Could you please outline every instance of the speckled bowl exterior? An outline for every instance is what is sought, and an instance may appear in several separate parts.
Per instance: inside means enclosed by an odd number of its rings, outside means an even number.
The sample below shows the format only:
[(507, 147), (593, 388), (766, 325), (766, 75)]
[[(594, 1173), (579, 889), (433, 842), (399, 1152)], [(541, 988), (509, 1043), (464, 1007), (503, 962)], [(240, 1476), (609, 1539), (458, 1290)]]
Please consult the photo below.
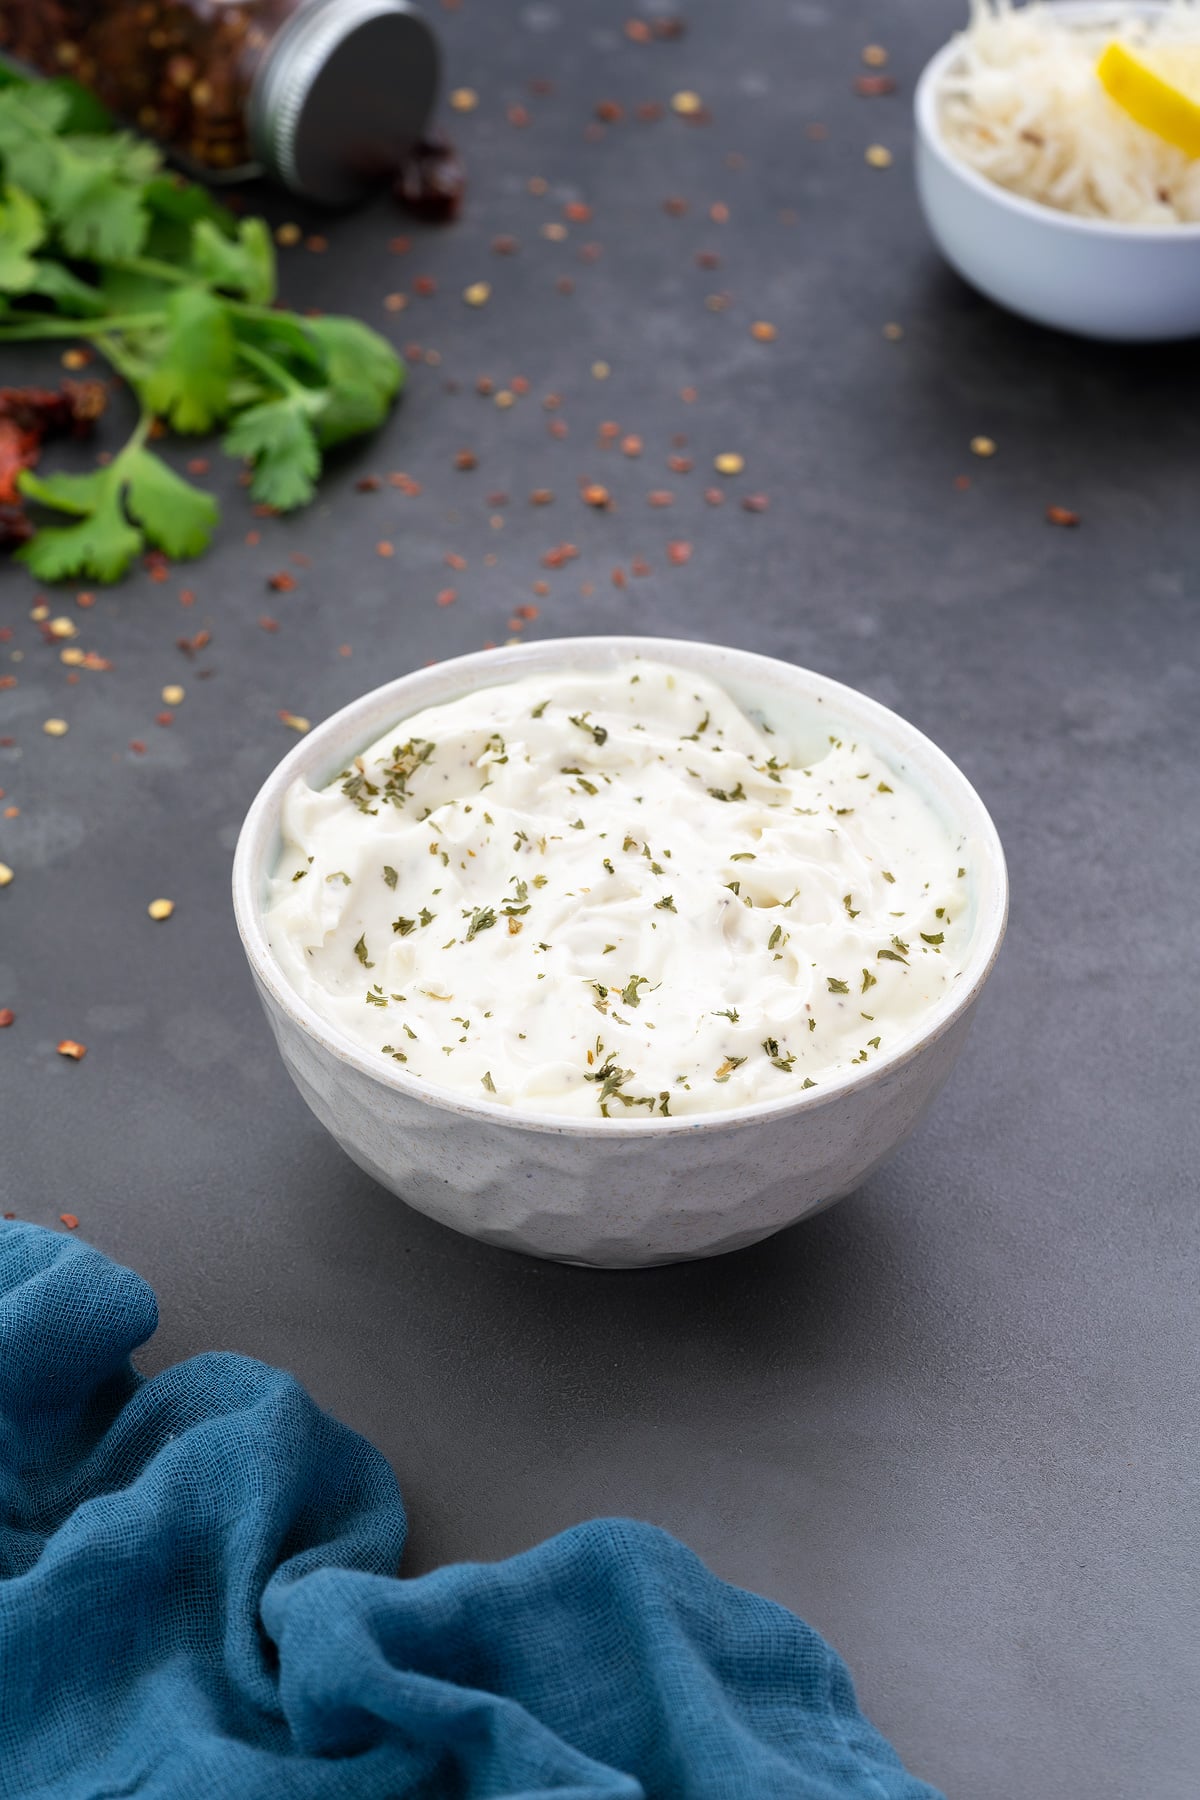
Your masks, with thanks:
[[(234, 906), (246, 954), (283, 1061), (308, 1106), (357, 1164), (408, 1204), (451, 1227), (492, 1244), (560, 1260), (611, 1268), (641, 1266), (717, 1254), (765, 1237), (848, 1194), (913, 1131), (949, 1075), (1004, 935), (1008, 882), (999, 838), (983, 804), (959, 770), (923, 735), (875, 701), (809, 671), (733, 649), (671, 640), (596, 638), (542, 642), (466, 657), (405, 676), (355, 701), (307, 736), (270, 776), (248, 812), (234, 858)], [(297, 777), (320, 786), (398, 719), (476, 688), (540, 671), (605, 669), (635, 655), (670, 662), (718, 680), (749, 711), (761, 706), (774, 720), (818, 716), (869, 741), (969, 844), (973, 913), (969, 953), (956, 986), (927, 1016), (923, 1031), (865, 1068), (848, 1070), (793, 1098), (700, 1116), (601, 1121), (503, 1108), (418, 1080), (393, 1064), (378, 1069), (361, 1048), (316, 1014), (289, 985), (273, 955), (263, 917), (267, 881), (279, 853), (282, 797)]]
[[(1146, 342), (1181, 340), (1200, 335), (1200, 225), (1129, 225), (1074, 215), (1024, 199), (991, 181), (958, 158), (946, 144), (939, 123), (938, 93), (959, 55), (954, 39), (929, 62), (916, 87), (916, 186), (932, 236), (951, 265), (980, 292), (1021, 317), (1077, 335), (1107, 341)], [(1115, 22), (1133, 13), (1154, 14), (1163, 8), (1143, 0), (1051, 0), (1057, 11), (1082, 24)]]

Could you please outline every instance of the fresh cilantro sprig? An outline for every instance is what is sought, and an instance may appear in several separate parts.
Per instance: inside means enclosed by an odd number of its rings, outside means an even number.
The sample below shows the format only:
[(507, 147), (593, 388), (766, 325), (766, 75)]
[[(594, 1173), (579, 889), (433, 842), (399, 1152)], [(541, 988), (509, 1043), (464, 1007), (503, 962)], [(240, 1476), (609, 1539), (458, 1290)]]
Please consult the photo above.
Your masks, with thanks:
[(252, 464), (251, 496), (282, 512), (311, 501), (325, 449), (380, 426), (403, 382), (404, 365), (386, 340), (356, 319), (330, 316), (307, 320), (277, 307), (274, 246), (263, 219), (234, 219), (202, 189), (164, 173), (157, 149), (128, 132), (117, 131), (96, 101), (69, 82), (29, 83), (6, 72), (0, 77), (0, 344), (69, 338), (88, 339), (124, 378), (138, 401), (139, 419), (127, 444), (103, 467), (86, 475), (22, 475), (21, 488), (31, 500), (72, 521), (41, 528), (18, 553), (40, 581), (77, 577), (113, 582), (148, 545), (178, 559), (200, 554), (210, 541), (219, 515), (214, 498), (177, 475), (147, 446), (155, 419), (182, 435), (222, 430), (225, 451)]

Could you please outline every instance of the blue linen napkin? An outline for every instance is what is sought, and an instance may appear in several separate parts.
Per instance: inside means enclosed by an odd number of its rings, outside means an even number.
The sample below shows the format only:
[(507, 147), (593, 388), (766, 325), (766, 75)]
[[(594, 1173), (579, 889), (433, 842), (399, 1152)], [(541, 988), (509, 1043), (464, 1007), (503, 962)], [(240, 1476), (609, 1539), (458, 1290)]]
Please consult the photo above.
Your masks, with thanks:
[(395, 1578), (407, 1526), (393, 1474), (371, 1445), (320, 1411), (290, 1376), (237, 1354), (204, 1354), (147, 1381), (128, 1359), (157, 1327), (156, 1300), (144, 1281), (84, 1244), (28, 1225), (0, 1225), (0, 1796), (31, 1800), (581, 1800), (935, 1800), (859, 1712), (846, 1666), (813, 1630), (778, 1605), (720, 1582), (682, 1545), (647, 1524), (594, 1520), (500, 1565), (455, 1565), (410, 1581)]

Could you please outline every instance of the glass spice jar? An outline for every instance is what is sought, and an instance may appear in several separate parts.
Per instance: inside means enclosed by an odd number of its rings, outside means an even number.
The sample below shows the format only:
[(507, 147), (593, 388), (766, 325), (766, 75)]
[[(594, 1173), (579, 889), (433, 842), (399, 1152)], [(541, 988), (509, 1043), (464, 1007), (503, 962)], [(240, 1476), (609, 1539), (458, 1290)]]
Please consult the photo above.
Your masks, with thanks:
[(70, 76), (92, 90), (115, 115), (162, 143), (175, 159), (206, 179), (267, 174), (304, 197), (334, 205), (347, 204), (383, 176), (395, 175), (423, 134), (438, 90), (438, 52), (431, 28), (409, 0), (0, 0), (0, 52), (46, 74)]

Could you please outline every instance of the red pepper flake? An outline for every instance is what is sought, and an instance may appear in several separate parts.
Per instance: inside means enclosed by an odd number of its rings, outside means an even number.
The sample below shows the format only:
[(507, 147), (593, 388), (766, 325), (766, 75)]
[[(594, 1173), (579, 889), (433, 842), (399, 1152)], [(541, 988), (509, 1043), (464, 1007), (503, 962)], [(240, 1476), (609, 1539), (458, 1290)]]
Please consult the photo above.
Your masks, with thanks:
[(752, 513), (763, 513), (768, 510), (770, 503), (768, 495), (759, 493), (744, 495), (741, 501), (742, 509)]
[(880, 97), (892, 94), (896, 91), (896, 82), (892, 77), (885, 75), (860, 75), (853, 81), (853, 92), (860, 97)]
[(681, 16), (671, 15), (664, 15), (654, 19), (651, 23), (652, 34), (658, 41), (669, 41), (681, 38), (686, 32), (686, 22)]
[(606, 124), (622, 122), (624, 116), (624, 107), (617, 101), (606, 99), (596, 103), (594, 109), (596, 119), (602, 123)]
[(194, 590), (185, 588), (180, 590), (179, 597), (179, 602), (182, 607), (189, 608), (194, 604), (196, 596)]
[(636, 117), (641, 122), (655, 122), (664, 117), (665, 109), (662, 103), (657, 101), (641, 102), (636, 108)]
[(71, 1213), (64, 1212), (59, 1215), (60, 1220), (67, 1230), (73, 1231), (79, 1228), (79, 1220), (77, 1216)]
[(578, 252), (578, 259), (584, 263), (593, 264), (601, 259), (604, 250), (600, 243), (590, 242), (581, 246)]
[(211, 640), (211, 634), (207, 629), (202, 629), (189, 638), (177, 638), (177, 647), (186, 654), (190, 656), (204, 649)]
[(620, 447), (622, 453), (626, 456), (632, 458), (640, 456), (644, 447), (642, 438), (636, 434), (628, 434), (621, 440)]
[(0, 689), (8, 690), (17, 686), (18, 682), (18, 678), (14, 675), (8, 674), (0, 678)]
[(486, 504), (491, 508), (502, 507), (509, 503), (509, 497), (508, 493), (501, 491), (490, 493), (486, 496)]
[(553, 412), (559, 409), (562, 403), (562, 396), (556, 393), (548, 393), (543, 399), (541, 404), (544, 410)]
[(647, 503), (654, 508), (664, 508), (674, 504), (675, 494), (669, 490), (651, 490), (647, 496)]
[(1057, 505), (1049, 505), (1046, 510), (1046, 520), (1052, 525), (1069, 528), (1078, 527), (1081, 523), (1081, 514)]
[[(539, 616), (540, 608), (530, 603), (526, 603), (516, 608), (517, 616), (528, 622), (535, 621)], [(548, 594), (550, 590), (548, 584), (538, 581), (534, 586), (534, 591), (540, 594)]]
[(967, 491), (971, 485), (970, 477), (959, 473), (954, 479), (953, 485), (957, 491)]
[(76, 597), (76, 604), (81, 608), (88, 609), (94, 606), (95, 602), (95, 597), (94, 593), (88, 592), (81, 592)]
[(652, 571), (651, 565), (641, 558), (634, 558), (631, 563), (631, 573), (636, 577), (644, 577), (650, 575)]
[(403, 471), (389, 472), (387, 479), (390, 486), (399, 490), (409, 497), (419, 497), (423, 491), (422, 484), (415, 480)]
[(94, 672), (104, 672), (111, 671), (113, 665), (110, 660), (93, 651), (88, 651), (81, 657), (80, 666)]
[(806, 136), (813, 141), (824, 141), (828, 136), (828, 127), (822, 122), (811, 122), (805, 128)]
[(592, 207), (584, 202), (568, 202), (563, 209), (564, 217), (569, 221), (579, 223), (588, 222), (592, 216)]
[(189, 459), (186, 465), (187, 472), (194, 476), (204, 476), (210, 471), (210, 463), (208, 458), (198, 456)]
[(352, 647), (348, 644), (338, 645), (338, 654), (343, 657), (350, 657), (352, 654)]
[(530, 115), (527, 109), (522, 105), (518, 103), (508, 106), (506, 115), (509, 123), (514, 127), (519, 129), (527, 127), (530, 122)]
[(690, 542), (684, 541), (671, 541), (666, 548), (669, 562), (676, 566), (681, 566), (689, 561), (692, 555), (692, 546)]
[(381, 540), (376, 546), (376, 552), (379, 557), (386, 559), (394, 556), (394, 547), (393, 543), (387, 540)]
[[(544, 579), (539, 579), (532, 584), (532, 591), (541, 598), (549, 597), (551, 590), (550, 586)], [(522, 608), (517, 610), (522, 613)]]
[(608, 444), (616, 440), (620, 434), (620, 425), (613, 421), (602, 421), (598, 427), (598, 439), (603, 444)]
[(568, 436), (569, 428), (565, 420), (556, 417), (547, 421), (547, 432), (554, 438), (559, 440), (564, 439)]
[(305, 241), (305, 247), (310, 253), (323, 254), (329, 250), (329, 239), (321, 234), (315, 233), (309, 235)]
[(13, 636), (13, 629), (7, 625), (0, 628), (0, 642), (9, 642)]
[(406, 236), (395, 236), (388, 241), (388, 251), (395, 255), (402, 255), (408, 253), (412, 247), (412, 240)]
[(267, 633), (275, 633), (279, 631), (280, 627), (279, 622), (270, 616), (264, 615), (258, 619), (258, 626)]
[(15, 1212), (7, 1211), (2, 1214), (2, 1217), (6, 1220), (12, 1220), (16, 1218)]
[(578, 558), (580, 553), (577, 547), (569, 543), (562, 543), (543, 554), (540, 560), (543, 566), (552, 569), (560, 568), (567, 562)]
[(648, 22), (637, 18), (627, 20), (623, 28), (626, 36), (630, 41), (641, 44), (647, 44), (651, 42), (652, 36), (651, 28)]
[(585, 128), (583, 134), (585, 141), (592, 142), (602, 141), (606, 135), (607, 127), (600, 123), (594, 122), (588, 124)]
[(564, 275), (557, 278), (555, 283), (556, 291), (564, 295), (569, 295), (574, 292), (575, 284), (572, 277)]
[(686, 386), (680, 390), (680, 398), (683, 403), (688, 404), (692, 404), (696, 402), (698, 398), (698, 390), (693, 386)]
[(16, 1013), (10, 1008), (0, 1008), (0, 1029), (11, 1027), (15, 1023)]
[(426, 275), (416, 276), (413, 282), (414, 292), (423, 297), (429, 297), (437, 291), (437, 282), (433, 277)]
[(267, 587), (274, 592), (285, 593), (293, 591), (297, 585), (296, 577), (288, 570), (281, 570), (267, 577)]
[(453, 462), (455, 469), (461, 471), (469, 471), (475, 469), (478, 465), (478, 455), (473, 451), (466, 448), (457, 452), (454, 457)]
[(720, 267), (722, 260), (718, 252), (703, 250), (696, 253), (694, 260), (698, 267), (707, 270), (713, 270)]
[(456, 589), (448, 587), (439, 591), (436, 597), (436, 604), (441, 607), (452, 605), (458, 597)]
[(543, 488), (533, 490), (530, 495), (530, 504), (537, 506), (551, 505), (555, 497), (552, 490)]
[(514, 616), (507, 621), (507, 629), (512, 633), (520, 632), (524, 628), (522, 620)]
[(555, 90), (553, 82), (548, 79), (540, 77), (530, 79), (528, 86), (530, 93), (539, 97), (544, 97), (553, 94)]
[(619, 567), (615, 567), (611, 572), (611, 577), (612, 585), (620, 589), (624, 589), (627, 585), (627, 578), (623, 569)]
[(174, 716), (172, 712), (168, 711), (162, 711), (155, 715), (155, 722), (161, 727), (168, 727), (172, 725)]
[(580, 584), (579, 592), (582, 597), (589, 598), (593, 595), (595, 590), (593, 582), (585, 581)]
[(581, 485), (581, 497), (585, 504), (593, 508), (600, 510), (609, 508), (611, 504), (611, 496), (606, 487), (598, 483), (585, 483)]
[(145, 754), (147, 746), (144, 741), (138, 740), (131, 740), (128, 747), (132, 753), (140, 755)]
[(663, 200), (663, 210), (672, 217), (682, 217), (687, 213), (689, 204), (685, 198), (673, 196)]
[(271, 505), (264, 503), (256, 503), (252, 509), (255, 516), (262, 518), (278, 517), (279, 513), (279, 509)]
[(366, 475), (357, 479), (355, 483), (356, 491), (363, 493), (378, 492), (382, 485), (380, 478), (376, 475)]
[(528, 378), (519, 375), (511, 378), (510, 387), (513, 392), (520, 395), (524, 395), (529, 392), (531, 384)]
[(255, 547), (261, 542), (261, 533), (256, 530), (250, 530), (245, 535), (245, 542), (248, 547)]
[(68, 1038), (60, 1041), (56, 1047), (57, 1053), (65, 1058), (76, 1061), (81, 1061), (86, 1054), (86, 1046), (74, 1040)]
[(716, 223), (727, 223), (730, 217), (730, 209), (724, 202), (714, 202), (709, 209), (709, 218)]
[(498, 255), (509, 256), (516, 254), (519, 248), (519, 242), (515, 236), (502, 234), (493, 238), (490, 246), (493, 253)]
[(444, 557), (445, 564), (456, 571), (465, 570), (468, 566), (467, 559), (454, 552), (447, 552)]

